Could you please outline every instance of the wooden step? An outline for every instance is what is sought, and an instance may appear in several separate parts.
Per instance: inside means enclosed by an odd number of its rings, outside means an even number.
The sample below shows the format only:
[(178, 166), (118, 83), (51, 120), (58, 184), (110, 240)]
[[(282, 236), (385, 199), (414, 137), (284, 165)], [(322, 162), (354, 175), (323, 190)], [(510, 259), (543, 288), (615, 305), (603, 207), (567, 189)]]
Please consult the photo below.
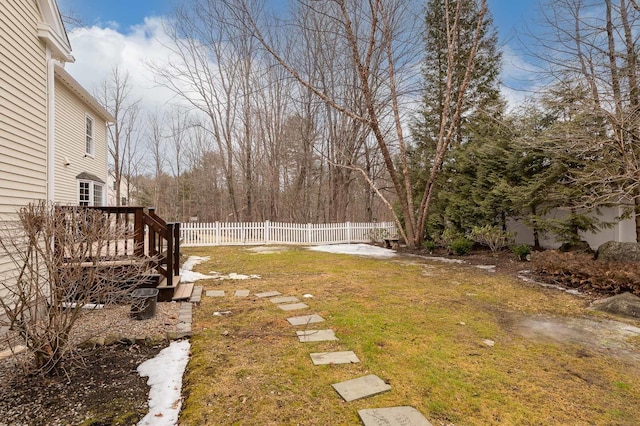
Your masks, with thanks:
[(189, 299), (191, 296), (193, 290), (194, 284), (192, 283), (184, 283), (180, 285), (179, 285), (175, 292), (173, 298), (171, 299), (175, 301), (179, 300), (182, 300)]
[(159, 282), (159, 283), (156, 288), (160, 290), (167, 289), (173, 289), (177, 288), (180, 282), (180, 278), (179, 274), (178, 276), (174, 276), (172, 281), (173, 281), (171, 286), (167, 286), (167, 279), (163, 277)]

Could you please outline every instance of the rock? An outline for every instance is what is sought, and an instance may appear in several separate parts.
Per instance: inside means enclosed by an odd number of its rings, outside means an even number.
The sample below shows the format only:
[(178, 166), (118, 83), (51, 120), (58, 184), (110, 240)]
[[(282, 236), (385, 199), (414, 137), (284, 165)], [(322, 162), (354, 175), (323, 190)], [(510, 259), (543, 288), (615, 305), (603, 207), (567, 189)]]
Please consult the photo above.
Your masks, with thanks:
[(560, 246), (559, 251), (562, 252), (581, 252), (590, 254), (594, 253), (589, 244), (589, 243), (584, 240), (576, 243), (564, 243)]
[(634, 262), (640, 262), (640, 244), (635, 242), (622, 242), (608, 241), (599, 247), (596, 254), (596, 258), (605, 262), (611, 261)]
[(608, 298), (595, 301), (591, 304), (591, 308), (605, 312), (640, 319), (640, 297), (634, 295), (628, 292), (626, 292)]
[(157, 334), (150, 336), (146, 337), (145, 342), (146, 346), (154, 346), (159, 345), (166, 341), (167, 340), (165, 335), (161, 334)]
[(489, 339), (485, 339), (481, 342), (487, 346), (489, 347), (493, 347), (495, 344), (496, 343), (492, 340)]
[(121, 336), (117, 335), (119, 334), (108, 334), (104, 339), (104, 343), (102, 343), (106, 346), (111, 346), (116, 344), (119, 343), (120, 339)]

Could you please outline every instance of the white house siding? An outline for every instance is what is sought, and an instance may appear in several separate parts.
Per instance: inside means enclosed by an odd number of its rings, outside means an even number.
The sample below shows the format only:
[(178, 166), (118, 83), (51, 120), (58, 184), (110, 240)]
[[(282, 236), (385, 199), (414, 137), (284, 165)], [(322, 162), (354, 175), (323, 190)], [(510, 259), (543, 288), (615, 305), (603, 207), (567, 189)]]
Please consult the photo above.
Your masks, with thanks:
[[(38, 199), (47, 199), (47, 67), (46, 48), (43, 42), (38, 38), (37, 25), (40, 20), (40, 13), (35, 0), (0, 0), (0, 226), (6, 231), (18, 208)], [(16, 273), (15, 266), (7, 256), (0, 256), (0, 280), (10, 279)], [(0, 289), (0, 298), (7, 290)]]
[[(94, 175), (102, 180), (105, 184), (103, 194), (106, 193), (107, 171), (107, 132), (105, 120), (66, 85), (57, 77), (55, 83), (55, 102), (56, 106), (55, 121), (56, 155), (55, 162), (55, 188), (54, 201), (64, 204), (78, 204), (78, 185), (76, 176), (84, 172)], [(94, 121), (94, 143), (95, 149), (93, 157), (85, 156), (85, 121), (87, 113)], [(68, 159), (68, 165), (65, 164)]]
[[(607, 229), (606, 228), (596, 233), (581, 233), (582, 239), (588, 242), (591, 248), (595, 251), (602, 244), (608, 241), (628, 242), (632, 242), (636, 241), (635, 228), (635, 220), (631, 218), (617, 222), (614, 227)], [(534, 238), (532, 229), (520, 222), (510, 219), (507, 223), (507, 227), (508, 231), (516, 234), (515, 240), (517, 244), (526, 244), (533, 245)], [(601, 209), (600, 220), (607, 222), (616, 222), (616, 218), (622, 214), (622, 209), (618, 207), (610, 207)], [(555, 240), (551, 234), (544, 236), (540, 236), (540, 243), (543, 248), (556, 248), (560, 247), (561, 243)], [(568, 214), (565, 210), (554, 210), (547, 215), (547, 217), (560, 219)]]
[(3, 0), (0, 5), (0, 216), (5, 217), (15, 213), (17, 207), (25, 205), (36, 199), (45, 199), (47, 195), (46, 131), (47, 121), (47, 72), (46, 49), (44, 43), (38, 38), (37, 25), (41, 18), (35, 0), (31, 1)]

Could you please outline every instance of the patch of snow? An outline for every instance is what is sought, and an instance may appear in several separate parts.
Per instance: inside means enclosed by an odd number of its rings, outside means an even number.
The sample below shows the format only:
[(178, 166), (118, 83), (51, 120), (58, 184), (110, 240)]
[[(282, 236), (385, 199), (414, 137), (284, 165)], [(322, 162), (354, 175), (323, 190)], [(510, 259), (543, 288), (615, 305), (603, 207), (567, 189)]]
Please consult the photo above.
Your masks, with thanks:
[(436, 256), (418, 256), (421, 258), (426, 260), (437, 261), (447, 263), (463, 264), (466, 263), (464, 260), (458, 259), (454, 259)]
[(256, 274), (246, 275), (242, 274), (232, 273), (225, 275), (215, 271), (210, 271), (209, 273), (213, 279), (220, 280), (238, 280), (257, 279), (261, 279), (261, 276)]
[(301, 297), (306, 298), (313, 298), (313, 295), (309, 294), (305, 294)]
[(178, 417), (181, 406), (182, 377), (189, 359), (191, 343), (187, 340), (172, 342), (169, 347), (165, 348), (155, 357), (144, 362), (138, 366), (137, 370), (141, 377), (148, 377), (147, 383), (150, 387), (149, 398), (149, 412), (138, 424), (138, 426), (173, 426), (178, 424)]
[(212, 314), (215, 316), (224, 316), (229, 315), (233, 312), (229, 311), (217, 311)]
[(473, 265), (477, 268), (480, 269), (485, 270), (488, 272), (496, 272), (496, 265)]
[(185, 270), (191, 271), (195, 265), (197, 265), (205, 262), (211, 259), (210, 258), (209, 256), (204, 257), (198, 256), (189, 256), (189, 257), (184, 263), (182, 269)]
[(532, 279), (521, 274), (518, 274), (517, 277), (525, 282), (535, 284), (546, 288), (550, 288), (566, 292), (566, 293), (578, 296), (584, 296), (584, 294), (579, 291), (575, 289), (568, 289), (564, 287), (557, 285), (544, 283), (536, 281)]
[(323, 245), (308, 247), (309, 250), (339, 254), (347, 254), (374, 257), (380, 257), (387, 258), (396, 256), (396, 251), (366, 244), (336, 244), (334, 245)]
[(216, 277), (207, 275), (197, 272), (193, 271), (194, 266), (207, 261), (210, 260), (210, 257), (190, 256), (184, 263), (182, 267), (180, 272), (181, 278), (181, 282), (186, 283), (192, 283), (199, 280), (209, 279), (213, 279)]
[[(104, 308), (104, 304), (98, 304), (88, 303), (86, 304), (81, 304), (80, 307), (82, 309), (95, 310), (99, 310)], [(75, 302), (70, 303), (68, 302), (62, 302), (62, 307), (65, 308), (74, 309), (77, 307), (77, 303)]]
[(489, 347), (493, 347), (495, 344), (496, 343), (492, 340), (489, 339), (485, 339), (481, 342), (487, 346)]

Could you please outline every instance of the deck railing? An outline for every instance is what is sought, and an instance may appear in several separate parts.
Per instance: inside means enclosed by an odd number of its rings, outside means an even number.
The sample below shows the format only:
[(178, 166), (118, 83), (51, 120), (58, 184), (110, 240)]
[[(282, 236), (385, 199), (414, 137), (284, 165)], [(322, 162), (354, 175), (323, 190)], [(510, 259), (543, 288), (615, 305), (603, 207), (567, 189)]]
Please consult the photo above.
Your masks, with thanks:
[(182, 246), (252, 245), (269, 244), (304, 244), (309, 245), (347, 243), (381, 242), (385, 239), (397, 237), (398, 233), (396, 225), (392, 222), (368, 223), (353, 223), (309, 224), (283, 223), (267, 221), (263, 222), (254, 222), (232, 223), (225, 222), (203, 223), (182, 223), (180, 230)]
[[(168, 223), (155, 214), (155, 209), (131, 206), (111, 207), (102, 206), (98, 207), (59, 206), (65, 215), (80, 214), (86, 209), (97, 210), (101, 212), (104, 226), (118, 227), (117, 238), (106, 241), (103, 253), (96, 253), (97, 258), (101, 256), (112, 258), (143, 257), (149, 259), (152, 266), (166, 281), (165, 285), (172, 287), (174, 276), (179, 274), (180, 240), (180, 223)], [(58, 241), (56, 241), (56, 250), (62, 250)]]

